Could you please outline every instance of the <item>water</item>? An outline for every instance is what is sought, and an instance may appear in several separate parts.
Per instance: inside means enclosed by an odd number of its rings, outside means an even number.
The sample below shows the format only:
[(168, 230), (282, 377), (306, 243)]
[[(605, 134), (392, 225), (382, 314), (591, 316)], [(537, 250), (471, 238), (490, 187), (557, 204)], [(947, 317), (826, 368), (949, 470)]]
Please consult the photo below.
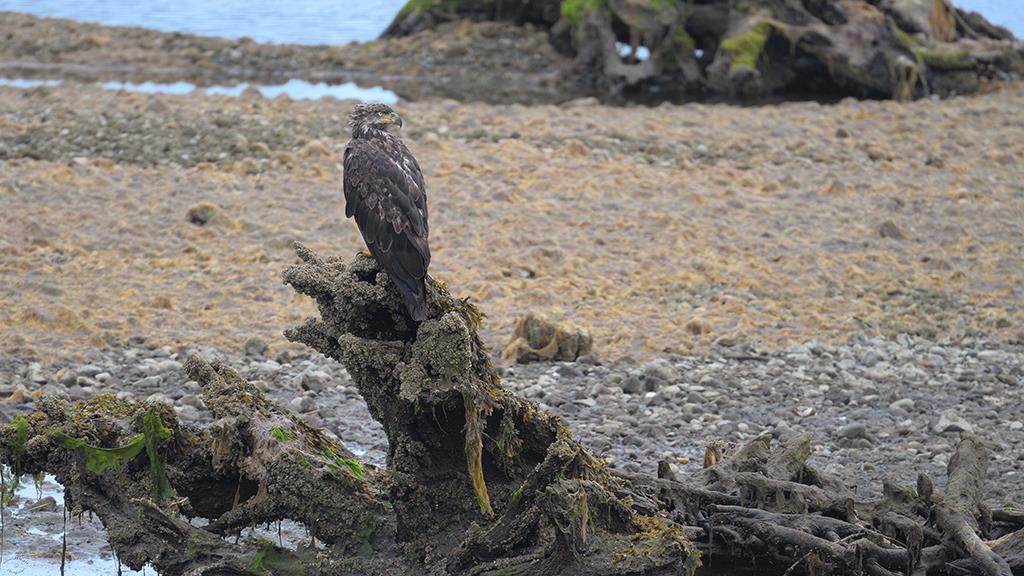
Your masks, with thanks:
[[(59, 569), (53, 560), (49, 560), (18, 556), (17, 548), (12, 549), (8, 544), (5, 550), (3, 562), (0, 566), (0, 576), (41, 576), (59, 573)], [(41, 493), (29, 476), (23, 477), (16, 492), (20, 500), (35, 500), (49, 496), (54, 498), (58, 508), (64, 506), (63, 489), (54, 476), (46, 474), (41, 484)], [(107, 576), (117, 573), (116, 560), (95, 557), (73, 559), (68, 562), (66, 573), (70, 576)], [(26, 534), (59, 543), (64, 539), (63, 530), (56, 532), (48, 532), (32, 526), (25, 529)], [(150, 567), (138, 573), (126, 567), (122, 567), (122, 574), (129, 576), (146, 576), (156, 574), (155, 570)], [(16, 505), (5, 508), (2, 512), (10, 518), (21, 518)], [(4, 473), (7, 479), (11, 478), (10, 471), (5, 467)], [(8, 523), (5, 528), (9, 530), (15, 529)]]
[[(277, 0), (82, 0), (0, 0), (0, 9), (46, 16), (97, 22), (109, 25), (126, 25), (233, 38), (245, 36), (264, 42), (312, 44), (339, 44), (351, 41), (367, 41), (376, 38), (403, 5), (405, 0), (295, 0), (288, 2)], [(980, 12), (993, 22), (1010, 28), (1019, 37), (1024, 37), (1024, 10), (1020, 10), (1020, 0), (954, 0), (955, 5)]]
[(295, 0), (291, 1), (267, 0), (0, 0), (0, 11), (14, 11), (49, 17), (65, 18), (111, 25), (137, 26), (166, 31), (176, 31), (231, 38), (248, 37), (261, 42), (314, 44), (342, 44), (351, 41), (366, 41), (376, 39), (403, 5), (405, 0)]
[[(351, 82), (333, 85), (322, 83), (311, 83), (301, 80), (293, 79), (284, 84), (278, 85), (253, 85), (264, 97), (273, 98), (282, 94), (296, 100), (330, 97), (367, 102), (377, 102), (392, 104), (398, 102), (398, 96), (393, 92), (380, 87), (363, 88)], [(208, 94), (232, 96), (239, 96), (249, 85), (244, 83), (233, 86), (216, 86), (201, 88), (186, 82), (164, 83), (145, 82), (139, 83), (113, 81), (101, 84), (102, 88), (112, 90), (125, 90), (130, 92), (172, 94), (186, 94), (197, 90)], [(22, 79), (10, 79), (0, 77), (0, 85), (26, 89), (41, 86), (60, 86), (64, 81), (57, 79), (44, 80)]]

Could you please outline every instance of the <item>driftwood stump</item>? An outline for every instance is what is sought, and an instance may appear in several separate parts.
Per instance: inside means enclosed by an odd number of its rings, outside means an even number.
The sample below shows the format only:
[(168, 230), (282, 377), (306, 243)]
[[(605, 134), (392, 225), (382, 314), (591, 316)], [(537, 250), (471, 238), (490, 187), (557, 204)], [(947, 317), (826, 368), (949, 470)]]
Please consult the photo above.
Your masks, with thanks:
[[(476, 333), (481, 315), (470, 303), (452, 298), (442, 283), (428, 281), (428, 320), (416, 327), (405, 317), (399, 295), (371, 258), (322, 259), (299, 245), (301, 263), (285, 271), (285, 282), (317, 300), (321, 316), (286, 333), (346, 365), (375, 419), (383, 424), (390, 445), (384, 470), (359, 461), (343, 444), (301, 422), (224, 364), (190, 356), (184, 368), (200, 385), (215, 422), (204, 429), (181, 424), (166, 405), (124, 402), (107, 395), (76, 403), (41, 398), (38, 412), (0, 428), (0, 460), (17, 475), (50, 472), (66, 487), (66, 504), (74, 513), (91, 512), (101, 518), (120, 561), (137, 570), (148, 562), (164, 574), (266, 574), (595, 575), (724, 573), (735, 574), (1020, 574), (1024, 567), (1024, 512), (986, 509), (982, 501), (987, 454), (980, 442), (965, 436), (950, 461), (948, 486), (942, 495), (923, 476), (915, 488), (886, 485), (882, 500), (858, 503), (845, 483), (808, 466), (809, 440), (799, 434), (780, 443), (764, 434), (730, 454), (710, 448), (703, 469), (688, 479), (676, 479), (668, 462), (659, 463), (657, 478), (617, 474), (573, 438), (559, 418), (504, 390)], [(247, 527), (287, 519), (303, 523), (319, 546), (285, 549), (263, 540), (229, 538)]]
[(1024, 47), (1007, 29), (992, 25), (978, 13), (959, 10), (948, 0), (534, 0), (508, 3), (499, 2), (410, 0), (384, 33), (384, 37), (408, 35), (452, 19), (499, 20), (547, 28), (553, 45), (575, 61), (577, 77), (570, 80), (613, 96), (631, 95), (655, 98), (760, 98), (784, 96), (836, 98), (842, 96), (903, 99), (973, 93), (992, 83), (1024, 77)]

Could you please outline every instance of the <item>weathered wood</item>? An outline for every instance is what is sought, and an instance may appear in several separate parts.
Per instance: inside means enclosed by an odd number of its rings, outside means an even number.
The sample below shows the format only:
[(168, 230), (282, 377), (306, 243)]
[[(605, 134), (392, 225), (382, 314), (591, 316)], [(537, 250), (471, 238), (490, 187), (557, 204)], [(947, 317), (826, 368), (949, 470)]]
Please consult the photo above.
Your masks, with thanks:
[[(533, 24), (550, 30), (553, 45), (576, 60), (576, 77), (567, 80), (619, 98), (630, 93), (659, 98), (729, 97), (756, 98), (789, 93), (911, 99), (935, 94), (948, 95), (974, 92), (986, 84), (1024, 75), (1024, 47), (1006, 30), (988, 23), (982, 16), (956, 9), (949, 0), (896, 0), (884, 1), (812, 0), (794, 1), (764, 0), (691, 2), (683, 0), (527, 0), (522, 3), (410, 0), (385, 33), (385, 37), (413, 34), (451, 19), (493, 20)], [(647, 58), (639, 58), (639, 47), (646, 49)]]

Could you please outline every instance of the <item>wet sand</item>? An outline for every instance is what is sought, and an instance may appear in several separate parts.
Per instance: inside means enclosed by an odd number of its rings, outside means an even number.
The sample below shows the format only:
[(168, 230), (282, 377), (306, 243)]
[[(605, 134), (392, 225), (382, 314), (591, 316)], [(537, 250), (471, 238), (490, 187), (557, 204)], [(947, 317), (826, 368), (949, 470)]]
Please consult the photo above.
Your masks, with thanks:
[[(947, 101), (801, 103), (755, 108), (703, 105), (612, 108), (587, 100), (556, 106), (462, 104), (440, 100), (398, 104), (407, 141), (425, 171), (431, 210), (432, 273), (487, 312), (487, 343), (500, 348), (519, 314), (549, 308), (591, 329), (599, 356), (648, 358), (665, 352), (698, 353), (712, 345), (748, 344), (771, 351), (807, 341), (844, 342), (854, 335), (920, 334), (943, 341), (977, 333), (1004, 342), (1024, 340), (1024, 230), (1024, 87), (1013, 86), (999, 92)], [(362, 248), (354, 223), (344, 220), (339, 163), (346, 137), (345, 116), (354, 103), (331, 100), (293, 102), (283, 98), (143, 95), (67, 85), (26, 90), (0, 88), (0, 353), (17, 357), (73, 358), (90, 349), (141, 342), (174, 346), (199, 343), (237, 351), (251, 335), (282, 349), (281, 331), (314, 311), (280, 282), (279, 273), (293, 260), (290, 244), (297, 239), (324, 253), (350, 254)], [(218, 206), (220, 217), (203, 227), (190, 223), (185, 213), (204, 201)]]

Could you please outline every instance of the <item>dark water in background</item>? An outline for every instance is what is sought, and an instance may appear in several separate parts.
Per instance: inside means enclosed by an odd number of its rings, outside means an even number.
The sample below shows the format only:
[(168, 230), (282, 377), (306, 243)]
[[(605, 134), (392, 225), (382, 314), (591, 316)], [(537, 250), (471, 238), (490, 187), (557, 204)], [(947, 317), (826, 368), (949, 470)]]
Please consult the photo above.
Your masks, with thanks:
[[(0, 10), (23, 12), (37, 15), (99, 22), (104, 24), (140, 26), (167, 31), (178, 31), (233, 38), (247, 36), (261, 42), (316, 44), (340, 44), (352, 41), (366, 41), (376, 38), (403, 5), (404, 0), (166, 0), (0, 0)], [(1024, 37), (1024, 0), (954, 0), (955, 5), (980, 12), (994, 22), (1009, 27), (1019, 37)]]

